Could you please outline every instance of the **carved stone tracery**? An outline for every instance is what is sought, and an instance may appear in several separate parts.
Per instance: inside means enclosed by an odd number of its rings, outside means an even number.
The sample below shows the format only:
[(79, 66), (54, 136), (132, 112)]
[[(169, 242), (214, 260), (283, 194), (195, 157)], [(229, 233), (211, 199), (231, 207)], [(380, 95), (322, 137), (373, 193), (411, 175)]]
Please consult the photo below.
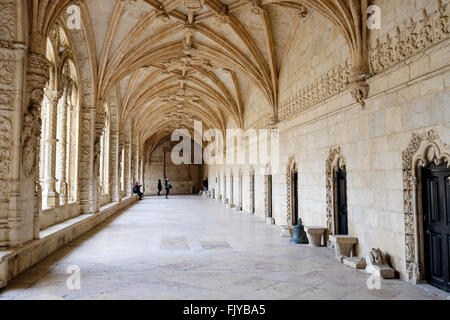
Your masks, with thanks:
[(286, 168), (286, 173), (285, 177), (286, 181), (286, 218), (287, 226), (292, 226), (293, 224), (293, 209), (294, 211), (292, 200), (292, 175), (296, 172), (298, 172), (298, 167), (294, 155), (290, 155)]
[(439, 136), (433, 129), (423, 134), (413, 133), (409, 144), (402, 154), (403, 187), (404, 205), (405, 237), (405, 257), (406, 269), (408, 280), (415, 281), (420, 281), (425, 279), (425, 275), (423, 251), (424, 240), (422, 234), (422, 223), (423, 217), (420, 205), (421, 199), (418, 198), (420, 186), (419, 178), (420, 174), (419, 169), (434, 161), (437, 166), (447, 162), (447, 166), (450, 167), (450, 146), (442, 142)]
[(337, 230), (335, 221), (336, 215), (335, 199), (336, 185), (336, 175), (337, 171), (346, 169), (346, 163), (345, 159), (342, 154), (340, 147), (330, 149), (328, 157), (326, 161), (326, 210), (327, 228), (328, 234), (336, 234)]
[(371, 69), (373, 73), (379, 73), (405, 60), (427, 48), (428, 48), (446, 39), (450, 36), (449, 11), (450, 7), (448, 3), (438, 1), (438, 8), (429, 14), (425, 8), (421, 19), (416, 21), (411, 18), (401, 25), (396, 28), (393, 33), (389, 33), (382, 38), (378, 38), (370, 50), (369, 59)]

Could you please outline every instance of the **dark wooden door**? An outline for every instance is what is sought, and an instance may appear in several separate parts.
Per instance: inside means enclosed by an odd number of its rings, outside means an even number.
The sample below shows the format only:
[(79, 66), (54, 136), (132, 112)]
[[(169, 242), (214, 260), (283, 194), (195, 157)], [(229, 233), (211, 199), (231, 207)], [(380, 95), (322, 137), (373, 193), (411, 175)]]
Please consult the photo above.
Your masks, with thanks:
[(347, 195), (346, 191), (347, 187), (346, 178), (346, 170), (338, 170), (337, 173), (337, 210), (338, 218), (337, 216), (338, 235), (348, 235), (348, 220), (347, 199)]
[(272, 175), (268, 175), (268, 217), (271, 218), (272, 216)]
[(423, 207), (424, 229), (425, 272), (427, 281), (432, 285), (450, 292), (450, 281), (449, 277), (450, 271), (449, 261), (450, 241), (450, 171), (445, 164), (437, 167), (434, 163), (422, 169), (422, 201)]
[(293, 220), (293, 225), (297, 225), (298, 223), (298, 174), (299, 173), (295, 172), (293, 174), (293, 184), (292, 182), (293, 188), (293, 204), (294, 208)]

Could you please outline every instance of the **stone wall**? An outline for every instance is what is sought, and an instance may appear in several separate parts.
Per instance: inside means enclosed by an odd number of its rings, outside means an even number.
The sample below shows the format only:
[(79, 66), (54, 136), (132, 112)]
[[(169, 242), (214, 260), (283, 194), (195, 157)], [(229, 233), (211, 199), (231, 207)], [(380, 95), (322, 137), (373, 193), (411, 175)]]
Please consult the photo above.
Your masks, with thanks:
[[(355, 103), (345, 85), (329, 91), (313, 103), (305, 102), (308, 92), (324, 89), (323, 83), (333, 84), (334, 71), (328, 75), (327, 71), (343, 67), (335, 73), (340, 76), (345, 71), (346, 49), (342, 38), (332, 25), (315, 12), (299, 26), (297, 44), (292, 46), (287, 62), (280, 75), (280, 157), (280, 172), (273, 175), (273, 216), (277, 225), (282, 226), (287, 223), (289, 201), (286, 180), (288, 160), (293, 159), (296, 163), (299, 173), (299, 215), (306, 225), (327, 226), (327, 191), (326, 163), (332, 148), (339, 148), (346, 165), (349, 229), (350, 234), (358, 237), (357, 254), (364, 257), (372, 247), (379, 248), (391, 257), (393, 267), (398, 270), (403, 278), (407, 278), (405, 251), (405, 229), (402, 160), (402, 152), (407, 148), (413, 133), (421, 134), (434, 129), (444, 143), (450, 144), (450, 71), (450, 55), (448, 35), (448, 20), (439, 20), (447, 15), (448, 9), (438, 5), (438, 1), (415, 1), (411, 8), (409, 0), (393, 8), (389, 1), (375, 1), (386, 14), (382, 24), (382, 30), (370, 33), (372, 77), (368, 80), (370, 87), (369, 97), (364, 107)], [(408, 41), (392, 47), (392, 40), (388, 34), (398, 26), (401, 34), (411, 23), (422, 44), (403, 54)], [(264, 175), (256, 166), (255, 189), (256, 216), (264, 218)], [(243, 210), (251, 212), (251, 206), (249, 166), (243, 166)], [(376, 65), (376, 58), (385, 53), (375, 46), (387, 42), (393, 49), (394, 58), (389, 60), (390, 55)], [(224, 166), (209, 166), (210, 186), (215, 185), (215, 177), (224, 175)], [(331, 41), (319, 41), (315, 30), (325, 28)], [(259, 98), (252, 97), (250, 109), (266, 103), (262, 93)], [(319, 58), (316, 64), (304, 47), (308, 43)], [(284, 112), (283, 108), (289, 108), (290, 112)], [(422, 11), (426, 6), (427, 14)]]
[(202, 186), (202, 171), (201, 166), (197, 165), (182, 164), (178, 165), (174, 164), (171, 158), (171, 152), (175, 144), (168, 140), (159, 145), (152, 153), (150, 157), (150, 161), (145, 164), (145, 194), (156, 194), (157, 192), (158, 179), (160, 179), (163, 187), (163, 194), (165, 194), (164, 185), (164, 176), (168, 177), (169, 181), (173, 188), (169, 192), (173, 194), (188, 194), (197, 193)]

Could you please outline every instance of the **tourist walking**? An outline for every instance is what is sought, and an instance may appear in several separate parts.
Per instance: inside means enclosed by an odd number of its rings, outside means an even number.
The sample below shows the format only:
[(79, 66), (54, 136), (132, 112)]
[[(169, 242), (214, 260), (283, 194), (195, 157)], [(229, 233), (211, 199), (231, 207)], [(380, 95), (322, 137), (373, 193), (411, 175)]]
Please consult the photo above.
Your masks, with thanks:
[(158, 191), (158, 196), (162, 195), (161, 194), (162, 188), (162, 184), (160, 179), (158, 179), (158, 187), (157, 185)]
[(167, 177), (165, 180), (166, 199), (168, 199), (168, 197), (169, 191), (172, 187), (169, 182), (169, 180)]

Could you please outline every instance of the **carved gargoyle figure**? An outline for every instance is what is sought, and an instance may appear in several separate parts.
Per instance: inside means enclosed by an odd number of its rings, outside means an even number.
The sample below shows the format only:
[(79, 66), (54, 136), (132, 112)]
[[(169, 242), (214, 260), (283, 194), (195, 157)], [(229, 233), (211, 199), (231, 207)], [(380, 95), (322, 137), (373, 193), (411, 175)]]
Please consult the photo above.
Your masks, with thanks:
[(387, 260), (386, 254), (383, 253), (380, 249), (376, 248), (372, 248), (367, 256), (366, 260), (367, 264), (366, 271), (370, 274), (387, 279), (391, 279), (395, 277), (395, 270), (388, 265)]
[(372, 248), (369, 253), (368, 256), (369, 259), (367, 259), (369, 264), (380, 266), (383, 265), (387, 265), (386, 256), (379, 248)]

